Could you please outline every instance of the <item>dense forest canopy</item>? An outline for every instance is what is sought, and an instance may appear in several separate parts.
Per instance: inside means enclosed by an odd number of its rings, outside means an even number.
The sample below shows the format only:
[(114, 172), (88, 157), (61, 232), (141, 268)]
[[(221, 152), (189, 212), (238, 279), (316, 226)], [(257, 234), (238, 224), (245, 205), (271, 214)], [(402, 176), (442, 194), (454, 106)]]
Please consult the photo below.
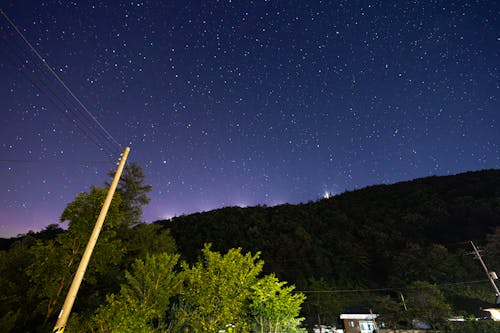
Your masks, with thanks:
[[(194, 259), (198, 249), (208, 242), (220, 251), (237, 246), (252, 251), (261, 251), (266, 264), (266, 269), (300, 285), (306, 284), (310, 278), (334, 280), (342, 285), (359, 284), (370, 286), (403, 284), (412, 281), (410, 266), (419, 273), (419, 277), (432, 282), (449, 282), (467, 280), (480, 277), (482, 273), (475, 262), (470, 261), (471, 239), (481, 245), (486, 243), (488, 234), (495, 234), (495, 229), (500, 223), (500, 170), (486, 170), (450, 176), (425, 178), (389, 185), (378, 185), (299, 205), (261, 206), (245, 208), (231, 207), (155, 222), (170, 230), (175, 239), (180, 251), (188, 259)], [(498, 257), (490, 259), (492, 269), (500, 269)], [(444, 258), (447, 265), (433, 265), (432, 260), (440, 262)], [(428, 271), (421, 266), (432, 266), (433, 272)]]
[[(385, 294), (395, 300), (407, 286), (416, 281), (424, 281), (440, 286), (454, 307), (453, 313), (481, 315), (480, 307), (494, 300), (494, 292), (478, 262), (471, 253), (471, 240), (484, 247), (483, 255), (491, 270), (499, 272), (500, 265), (500, 170), (485, 170), (449, 176), (435, 176), (389, 185), (378, 185), (343, 193), (329, 198), (297, 205), (261, 206), (244, 208), (230, 207), (156, 222), (171, 232), (181, 253), (189, 260), (196, 260), (196, 250), (209, 241), (215, 249), (222, 251), (238, 246), (249, 251), (261, 251), (265, 263), (264, 272), (276, 274), (280, 278), (293, 283), (301, 290), (322, 293), (311, 293), (304, 310), (307, 319), (317, 318), (319, 312), (324, 312), (326, 322), (335, 321), (338, 313), (346, 306), (364, 304), (377, 305)], [(385, 291), (344, 293), (336, 291), (353, 290), (378, 290)]]

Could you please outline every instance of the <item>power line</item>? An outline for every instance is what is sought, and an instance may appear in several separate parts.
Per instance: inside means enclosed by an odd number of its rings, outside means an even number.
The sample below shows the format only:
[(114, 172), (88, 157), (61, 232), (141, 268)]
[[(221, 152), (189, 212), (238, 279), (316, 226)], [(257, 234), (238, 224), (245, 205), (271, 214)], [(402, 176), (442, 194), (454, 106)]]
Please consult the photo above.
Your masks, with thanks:
[[(42, 93), (46, 95), (48, 99), (54, 106), (69, 122), (77, 127), (82, 133), (86, 137), (98, 147), (107, 151), (110, 156), (114, 156), (114, 146), (106, 136), (102, 132), (94, 128), (88, 123), (88, 119), (85, 115), (78, 111), (78, 108), (74, 108), (70, 106), (71, 100), (65, 102), (66, 97), (60, 97), (50, 86), (50, 79), (45, 71), (36, 64), (26, 60), (25, 62), (21, 62), (20, 66), (24, 68), (28, 67), (29, 71), (21, 71), (24, 77), (37, 89)], [(20, 58), (24, 56), (25, 52), (14, 42), (14, 48), (11, 48), (8, 44), (7, 47)], [(16, 58), (12, 57), (12, 54), (6, 52), (7, 58), (16, 68)], [(72, 109), (76, 111), (71, 113), (75, 116), (76, 120), (71, 118), (68, 111), (68, 110)], [(38, 77), (34, 73), (39, 72), (43, 75)], [(29, 72), (34, 75), (29, 75), (25, 72)]]
[(109, 164), (109, 161), (68, 161), (46, 160), (38, 160), (16, 159), (0, 159), (0, 163), (12, 163), (29, 164), (33, 163), (50, 164), (62, 164), (83, 165), (90, 165), (105, 164)]
[(351, 293), (366, 292), (383, 291), (398, 290), (395, 288), (374, 288), (372, 289), (348, 289), (328, 290), (298, 290), (295, 292), (308, 293)]
[[(361, 289), (335, 289), (327, 290), (329, 289), (323, 290), (296, 290), (296, 292), (307, 293), (348, 293), (369, 292), (386, 291), (413, 290), (412, 288), (404, 287), (386, 287), (382, 288), (375, 288), (369, 289), (371, 288)], [(484, 279), (482, 280), (477, 280), (457, 282), (450, 282), (435, 284), (437, 287), (455, 286), (471, 284), (478, 284), (488, 282), (488, 280)]]
[(74, 99), (78, 104), (87, 114), (101, 129), (112, 142), (120, 148), (122, 147), (118, 142), (102, 125), (97, 119), (78, 98), (73, 92), (62, 80), (57, 74), (49, 65), (47, 62), (38, 52), (27, 39), (17, 27), (10, 19), (2, 9), (0, 9), (0, 12), (5, 18), (8, 22), (15, 30), (38, 58), (46, 67), (49, 71), (66, 90)]

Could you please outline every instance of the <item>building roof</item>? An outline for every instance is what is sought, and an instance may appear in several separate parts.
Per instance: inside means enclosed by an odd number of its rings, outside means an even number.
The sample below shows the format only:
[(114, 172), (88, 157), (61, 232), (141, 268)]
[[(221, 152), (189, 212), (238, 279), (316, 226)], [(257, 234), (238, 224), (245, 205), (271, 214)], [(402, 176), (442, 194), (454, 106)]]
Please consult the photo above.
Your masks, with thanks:
[(347, 314), (343, 313), (344, 314), (340, 314), (340, 319), (346, 319), (365, 320), (373, 320), (377, 318), (378, 316), (378, 314), (363, 313), (355, 314), (350, 314), (352, 313)]

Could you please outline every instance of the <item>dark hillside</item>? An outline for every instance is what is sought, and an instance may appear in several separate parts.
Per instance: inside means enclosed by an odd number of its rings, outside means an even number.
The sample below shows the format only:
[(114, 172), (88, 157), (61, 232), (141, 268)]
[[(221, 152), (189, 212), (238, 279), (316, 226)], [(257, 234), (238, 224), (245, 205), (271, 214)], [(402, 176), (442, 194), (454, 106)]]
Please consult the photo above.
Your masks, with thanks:
[(65, 231), (59, 225), (55, 224), (50, 224), (42, 230), (38, 232), (30, 231), (26, 234), (18, 235), (17, 237), (7, 238), (0, 238), (0, 251), (4, 251), (9, 249), (15, 242), (32, 239), (33, 240), (47, 240), (54, 239), (56, 236)]
[(212, 243), (215, 250), (225, 251), (233, 247), (239, 247), (252, 252), (261, 251), (268, 272), (275, 272), (282, 278), (303, 287), (310, 278), (332, 280), (338, 285), (349, 286), (355, 285), (372, 286), (404, 284), (417, 278), (434, 282), (451, 282), (482, 277), (482, 273), (468, 253), (471, 249), (467, 241), (473, 240), (481, 244), (500, 222), (500, 170), (485, 170), (449, 176), (436, 176), (388, 185), (377, 185), (341, 194), (334, 197), (304, 204), (269, 207), (261, 206), (245, 208), (231, 207), (156, 222), (171, 230), (181, 252), (187, 260), (194, 260), (204, 243)]

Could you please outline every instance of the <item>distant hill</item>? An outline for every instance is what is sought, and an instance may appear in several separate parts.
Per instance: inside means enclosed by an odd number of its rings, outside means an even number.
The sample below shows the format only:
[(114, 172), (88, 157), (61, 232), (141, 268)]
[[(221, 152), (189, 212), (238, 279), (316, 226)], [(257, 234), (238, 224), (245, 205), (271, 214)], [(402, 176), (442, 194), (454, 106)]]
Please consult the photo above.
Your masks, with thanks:
[(8, 250), (11, 246), (13, 244), (17, 241), (31, 239), (30, 244), (36, 240), (45, 240), (54, 239), (56, 236), (65, 231), (59, 225), (55, 224), (50, 224), (42, 230), (38, 232), (31, 231), (31, 229), (28, 233), (9, 238), (0, 238), (0, 251), (4, 251)]
[(307, 286), (309, 279), (325, 279), (341, 286), (363, 285), (372, 287), (402, 285), (417, 279), (438, 283), (484, 278), (482, 271), (470, 254), (470, 239), (484, 245), (486, 235), (493, 232), (495, 227), (500, 225), (500, 170), (486, 170), (447, 176), (435, 176), (387, 185), (378, 185), (343, 193), (330, 198), (298, 205), (287, 204), (271, 207), (262, 206), (243, 208), (231, 207), (154, 222), (170, 230), (177, 243), (180, 253), (189, 261), (194, 260), (204, 243), (212, 243), (215, 250), (225, 251), (233, 247), (241, 247), (245, 250), (254, 252), (261, 251), (267, 272), (274, 272), (281, 278), (302, 286)]

